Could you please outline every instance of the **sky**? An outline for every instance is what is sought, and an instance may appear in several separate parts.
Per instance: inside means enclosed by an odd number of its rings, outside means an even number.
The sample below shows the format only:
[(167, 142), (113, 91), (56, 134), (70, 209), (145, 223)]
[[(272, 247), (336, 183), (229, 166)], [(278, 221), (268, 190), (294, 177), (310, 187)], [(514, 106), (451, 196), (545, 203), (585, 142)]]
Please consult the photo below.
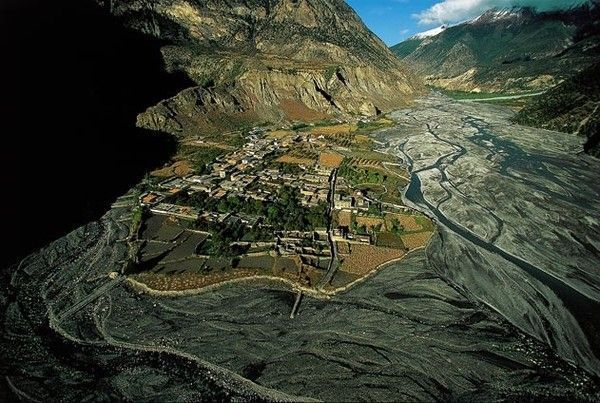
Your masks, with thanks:
[(570, 7), (584, 2), (587, 0), (346, 0), (348, 4), (356, 10), (368, 27), (390, 46), (398, 43), (417, 33), (446, 24), (453, 24), (474, 18), (491, 8), (508, 8), (516, 6), (531, 6), (543, 11)]

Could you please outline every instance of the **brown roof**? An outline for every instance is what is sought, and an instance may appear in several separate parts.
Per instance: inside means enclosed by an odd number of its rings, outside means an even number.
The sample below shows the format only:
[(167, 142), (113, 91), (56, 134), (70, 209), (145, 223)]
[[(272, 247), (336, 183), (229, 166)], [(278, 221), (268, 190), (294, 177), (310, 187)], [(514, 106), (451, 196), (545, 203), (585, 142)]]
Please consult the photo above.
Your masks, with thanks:
[(145, 203), (151, 203), (155, 201), (158, 197), (157, 195), (153, 194), (148, 194), (142, 198), (142, 202)]

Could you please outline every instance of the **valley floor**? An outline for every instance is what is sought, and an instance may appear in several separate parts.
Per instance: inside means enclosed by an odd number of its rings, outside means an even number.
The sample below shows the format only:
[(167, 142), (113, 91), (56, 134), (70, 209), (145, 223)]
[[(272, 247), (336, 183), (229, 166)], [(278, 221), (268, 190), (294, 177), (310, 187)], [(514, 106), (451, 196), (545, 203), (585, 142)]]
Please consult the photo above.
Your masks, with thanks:
[(436, 219), (441, 225), (439, 244), (428, 249), (429, 261), (440, 274), (501, 314), (518, 327), (542, 340), (548, 340), (563, 357), (582, 365), (599, 375), (600, 285), (599, 257), (600, 225), (598, 221), (600, 185), (595, 178), (600, 167), (600, 161), (585, 155), (578, 155), (582, 140), (575, 136), (509, 124), (510, 113), (507, 109), (490, 105), (473, 105), (455, 102), (442, 97), (429, 97), (413, 109), (393, 113), (400, 126), (381, 135), (387, 142), (386, 151), (398, 155), (412, 166), (413, 179), (405, 195), (410, 204)]
[(403, 261), (381, 270), (360, 285), (326, 300), (305, 298), (297, 318), (288, 318), (295, 296), (283, 287), (257, 282), (229, 284), (201, 294), (160, 298), (131, 289), (119, 274), (128, 260), (127, 237), (131, 216), (126, 197), (100, 221), (79, 229), (27, 259), (15, 270), (8, 295), (2, 299), (3, 374), (11, 393), (40, 400), (53, 398), (82, 399), (91, 395), (138, 400), (166, 400), (239, 398), (349, 400), (532, 399), (539, 398), (598, 400), (597, 318), (599, 293), (598, 248), (600, 237), (597, 173), (600, 163), (588, 156), (576, 156), (580, 140), (567, 135), (512, 125), (509, 110), (491, 105), (459, 103), (443, 97), (432, 96), (392, 115), (398, 125), (375, 134), (383, 149), (411, 167), (412, 179), (405, 193), (406, 203), (435, 219), (438, 229), (426, 250), (415, 252)]

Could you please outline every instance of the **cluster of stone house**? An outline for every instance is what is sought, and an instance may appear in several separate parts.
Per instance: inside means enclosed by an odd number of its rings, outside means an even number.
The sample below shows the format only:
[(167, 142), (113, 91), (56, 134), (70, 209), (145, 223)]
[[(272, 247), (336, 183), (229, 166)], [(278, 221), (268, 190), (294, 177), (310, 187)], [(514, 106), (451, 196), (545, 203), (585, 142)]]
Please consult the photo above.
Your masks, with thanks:
[(330, 256), (331, 254), (326, 228), (317, 228), (313, 231), (283, 231), (276, 233), (277, 239), (277, 250), (282, 255), (290, 255), (294, 254), (316, 256)]
[(361, 191), (354, 189), (343, 177), (339, 177), (336, 183), (335, 194), (334, 199), (335, 209), (349, 211), (356, 213), (363, 211), (368, 211), (370, 207), (370, 202)]
[(148, 207), (156, 214), (172, 215), (179, 218), (192, 219), (203, 218), (212, 221), (221, 219), (194, 210), (186, 206), (177, 206), (164, 203), (165, 199), (182, 191), (203, 192), (218, 200), (232, 196), (236, 196), (245, 200), (272, 201), (276, 198), (278, 189), (284, 186), (297, 188), (301, 196), (301, 201), (304, 206), (311, 207), (328, 202), (330, 169), (322, 169), (316, 163), (312, 166), (303, 166), (297, 174), (283, 173), (276, 169), (263, 169), (261, 165), (266, 158), (288, 151), (292, 144), (310, 140), (309, 136), (300, 136), (283, 140), (268, 139), (263, 136), (252, 134), (244, 146), (224, 156), (218, 158), (208, 166), (208, 173), (201, 175), (194, 174), (182, 178), (178, 177), (169, 178), (158, 185), (159, 190), (147, 192), (140, 197), (140, 203)]

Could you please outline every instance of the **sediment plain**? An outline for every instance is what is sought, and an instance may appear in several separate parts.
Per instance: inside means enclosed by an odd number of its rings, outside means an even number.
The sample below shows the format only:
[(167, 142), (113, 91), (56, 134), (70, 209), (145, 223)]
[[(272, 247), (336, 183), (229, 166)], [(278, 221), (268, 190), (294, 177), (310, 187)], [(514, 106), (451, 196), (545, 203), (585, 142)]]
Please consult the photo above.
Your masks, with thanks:
[(555, 347), (559, 354), (597, 374), (600, 369), (598, 358), (599, 345), (600, 251), (599, 201), (600, 183), (596, 180), (600, 165), (597, 159), (577, 153), (584, 139), (559, 133), (510, 124), (511, 112), (501, 107), (452, 101), (444, 97), (433, 96), (418, 102), (415, 108), (393, 113), (400, 126), (380, 135), (386, 142), (386, 151), (397, 155), (412, 166), (412, 179), (404, 197), (413, 206), (435, 218), (441, 226), (439, 242), (428, 249), (429, 262), (438, 273), (508, 319), (518, 327)]
[(125, 196), (100, 221), (84, 226), (24, 260), (6, 279), (8, 291), (2, 295), (2, 359), (10, 392), (23, 398), (80, 400), (94, 396), (140, 400), (234, 399), (301, 400), (396, 400), (554, 398), (598, 400), (597, 356), (598, 248), (600, 237), (597, 174), (600, 162), (574, 153), (582, 147), (578, 137), (512, 125), (509, 111), (497, 106), (459, 103), (433, 94), (410, 108), (392, 114), (398, 126), (376, 134), (382, 149), (411, 165), (412, 179), (404, 197), (409, 204), (436, 219), (439, 228), (428, 248), (384, 269), (361, 284), (328, 300), (305, 298), (295, 319), (289, 319), (295, 295), (284, 287), (266, 282), (230, 284), (197, 295), (163, 298), (144, 294), (129, 287), (122, 273), (128, 257), (127, 239), (133, 198)]

